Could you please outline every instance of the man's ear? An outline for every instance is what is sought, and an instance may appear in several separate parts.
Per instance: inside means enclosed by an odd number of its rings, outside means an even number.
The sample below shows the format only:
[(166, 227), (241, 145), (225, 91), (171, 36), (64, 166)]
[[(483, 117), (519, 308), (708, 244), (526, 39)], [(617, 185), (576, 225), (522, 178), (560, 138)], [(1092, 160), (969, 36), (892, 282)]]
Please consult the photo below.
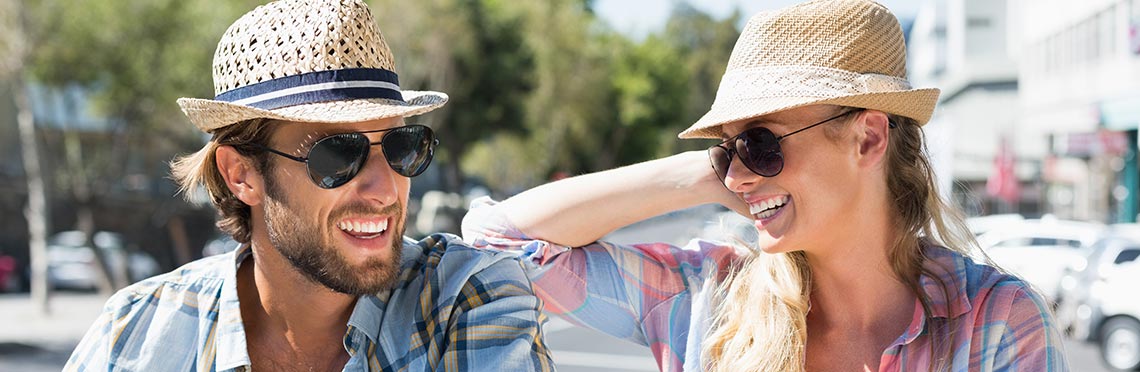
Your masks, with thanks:
[(261, 203), (264, 192), (264, 185), (263, 178), (254, 165), (253, 160), (242, 155), (231, 146), (221, 146), (216, 149), (216, 165), (228, 188), (240, 200), (251, 207)]
[(863, 118), (858, 123), (859, 128), (858, 141), (858, 149), (859, 165), (863, 167), (878, 167), (883, 162), (889, 141), (889, 117), (884, 113), (879, 111), (867, 110), (862, 114)]

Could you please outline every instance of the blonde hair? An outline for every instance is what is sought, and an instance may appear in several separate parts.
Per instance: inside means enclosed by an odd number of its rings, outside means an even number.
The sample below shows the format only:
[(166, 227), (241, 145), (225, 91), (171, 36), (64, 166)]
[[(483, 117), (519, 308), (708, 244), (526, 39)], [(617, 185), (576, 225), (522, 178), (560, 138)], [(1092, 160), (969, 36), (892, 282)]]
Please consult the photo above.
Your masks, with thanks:
[[(718, 287), (714, 299), (712, 325), (703, 347), (705, 369), (709, 371), (803, 371), (807, 339), (807, 323), (812, 274), (805, 254), (801, 251), (775, 254), (756, 253), (744, 259)], [(927, 157), (922, 130), (914, 119), (891, 116), (891, 121), (899, 125), (890, 131), (886, 160), (886, 176), (895, 230), (899, 232), (888, 254), (891, 267), (902, 282), (906, 284), (921, 302), (928, 315), (932, 344), (931, 370), (945, 370), (952, 359), (953, 327), (945, 323), (930, 322), (931, 302), (919, 281), (919, 275), (924, 274), (936, 280), (948, 299), (951, 288), (923, 267), (925, 246), (938, 245), (965, 254), (976, 243), (967, 228), (960, 212), (948, 204), (938, 195), (933, 170)], [(844, 124), (827, 126), (828, 137), (833, 139), (849, 121)]]
[(216, 164), (216, 150), (223, 146), (232, 146), (239, 154), (253, 159), (257, 171), (264, 175), (271, 171), (271, 164), (266, 153), (258, 148), (258, 145), (266, 146), (271, 132), (268, 119), (252, 119), (216, 129), (212, 132), (213, 138), (200, 150), (192, 154), (181, 156), (171, 162), (172, 177), (180, 186), (179, 192), (189, 199), (198, 188), (204, 188), (218, 212), (218, 220), (215, 225), (239, 243), (248, 243), (251, 235), (250, 208), (230, 191)]

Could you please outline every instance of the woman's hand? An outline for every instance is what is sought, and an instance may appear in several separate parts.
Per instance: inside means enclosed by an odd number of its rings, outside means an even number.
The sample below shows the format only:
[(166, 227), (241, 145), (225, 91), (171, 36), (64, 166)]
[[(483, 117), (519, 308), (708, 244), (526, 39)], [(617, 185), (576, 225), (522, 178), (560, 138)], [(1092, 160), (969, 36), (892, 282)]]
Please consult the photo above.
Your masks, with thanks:
[(750, 219), (754, 218), (749, 211), (749, 207), (738, 194), (729, 190), (712, 168), (707, 151), (691, 151), (674, 156), (685, 158), (686, 162), (699, 165), (688, 169), (698, 181), (693, 187), (693, 191), (710, 197), (709, 203), (718, 203)]

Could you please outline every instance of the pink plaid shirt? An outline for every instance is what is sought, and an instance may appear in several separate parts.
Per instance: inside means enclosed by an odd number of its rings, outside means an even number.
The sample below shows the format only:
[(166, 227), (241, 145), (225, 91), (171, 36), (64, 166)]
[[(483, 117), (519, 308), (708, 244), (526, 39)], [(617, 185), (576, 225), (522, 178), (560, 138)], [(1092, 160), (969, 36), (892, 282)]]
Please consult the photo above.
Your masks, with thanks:
[[(515, 251), (524, 257), (537, 294), (545, 303), (545, 310), (557, 314), (574, 323), (649, 347), (662, 371), (701, 371), (701, 344), (707, 333), (710, 320), (710, 295), (723, 274), (721, 269), (742, 256), (735, 248), (721, 243), (694, 240), (682, 247), (659, 243), (626, 245), (598, 242), (574, 249), (525, 236), (494, 208), (495, 201), (485, 198), (475, 201), (463, 222), (464, 239), (475, 247)], [(932, 303), (932, 314), (927, 314), (917, 300), (910, 326), (882, 355), (879, 371), (916, 371), (929, 369), (932, 353), (930, 328), (950, 324), (954, 326), (952, 371), (1068, 371), (1061, 341), (1047, 303), (1024, 282), (944, 248), (928, 248), (926, 266), (951, 288), (948, 299), (934, 279), (924, 276), (920, 279)]]

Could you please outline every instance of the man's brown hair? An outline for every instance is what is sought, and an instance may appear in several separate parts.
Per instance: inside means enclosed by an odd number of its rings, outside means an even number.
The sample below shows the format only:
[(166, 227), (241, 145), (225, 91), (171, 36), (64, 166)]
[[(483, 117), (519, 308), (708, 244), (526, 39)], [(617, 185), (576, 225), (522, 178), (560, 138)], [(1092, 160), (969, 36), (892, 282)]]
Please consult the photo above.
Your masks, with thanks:
[(266, 152), (261, 150), (259, 146), (267, 146), (272, 131), (269, 119), (253, 119), (216, 129), (212, 132), (213, 138), (200, 150), (195, 153), (178, 157), (171, 164), (172, 176), (179, 185), (181, 192), (188, 200), (199, 187), (204, 188), (218, 212), (217, 227), (240, 243), (249, 243), (251, 236), (251, 216), (250, 207), (235, 196), (229, 189), (216, 164), (216, 150), (222, 146), (231, 146), (240, 154), (253, 160), (256, 170), (266, 177), (266, 183), (270, 182), (268, 175), (272, 168)]

